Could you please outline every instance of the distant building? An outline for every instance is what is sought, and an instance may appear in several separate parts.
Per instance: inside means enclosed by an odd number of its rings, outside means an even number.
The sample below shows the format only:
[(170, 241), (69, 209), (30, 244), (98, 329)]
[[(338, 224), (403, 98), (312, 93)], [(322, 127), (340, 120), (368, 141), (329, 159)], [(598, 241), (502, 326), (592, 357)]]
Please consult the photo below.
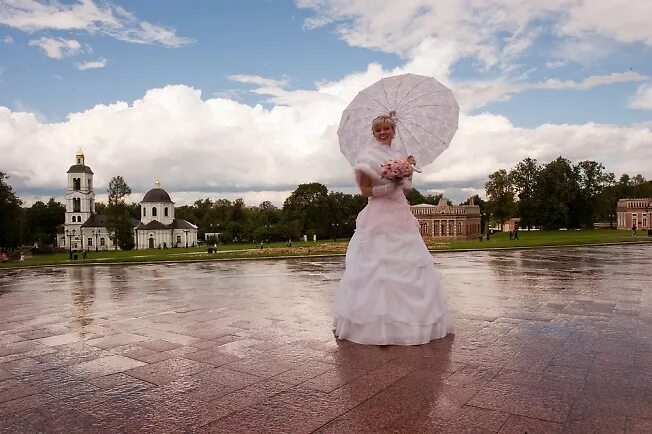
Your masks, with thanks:
[[(65, 197), (66, 206), (65, 221), (61, 231), (57, 236), (58, 246), (77, 250), (106, 250), (115, 248), (111, 234), (107, 229), (107, 216), (95, 212), (95, 194), (93, 186), (93, 173), (89, 166), (85, 166), (85, 158), (81, 149), (76, 155), (74, 164), (68, 171), (68, 184)], [(168, 193), (160, 187), (160, 183), (156, 181), (155, 188), (147, 192), (141, 202), (141, 220), (133, 219), (133, 230), (136, 249), (171, 247), (188, 247), (197, 245), (197, 226), (183, 219), (176, 219), (174, 205)]]
[(652, 199), (648, 198), (636, 199), (628, 199), (626, 198), (618, 200), (617, 205), (617, 225), (618, 229), (631, 229), (635, 225), (639, 230), (648, 229), (652, 229)]
[(480, 207), (474, 204), (472, 197), (465, 205), (453, 206), (448, 205), (448, 200), (443, 196), (437, 205), (423, 204), (415, 205), (410, 207), (413, 214), (419, 222), (421, 237), (428, 238), (457, 239), (473, 239), (478, 237), (481, 232), (481, 222)]
[(168, 193), (160, 187), (160, 183), (155, 181), (155, 188), (147, 192), (140, 203), (141, 209), (141, 225), (136, 228), (136, 244), (139, 249), (166, 247), (188, 247), (197, 245), (197, 237), (198, 227), (183, 219), (176, 219), (174, 205)]

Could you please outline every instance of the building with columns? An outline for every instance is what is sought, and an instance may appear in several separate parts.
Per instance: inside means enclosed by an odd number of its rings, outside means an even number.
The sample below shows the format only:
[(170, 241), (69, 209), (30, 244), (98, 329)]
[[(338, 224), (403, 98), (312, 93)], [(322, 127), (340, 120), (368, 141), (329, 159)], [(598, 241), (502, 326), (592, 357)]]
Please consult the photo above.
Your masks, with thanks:
[(652, 229), (652, 198), (646, 198), (632, 199), (624, 198), (617, 201), (617, 228), (631, 230), (635, 225), (638, 230)]
[(466, 205), (454, 206), (448, 205), (448, 200), (443, 196), (437, 205), (423, 204), (415, 205), (410, 207), (413, 214), (419, 222), (420, 232), (423, 238), (454, 239), (472, 239), (476, 238), (480, 235), (481, 227), (481, 218), (479, 206), (474, 204), (471, 197)]
[[(57, 235), (58, 246), (75, 251), (87, 250), (91, 251), (115, 249), (111, 234), (107, 229), (107, 216), (95, 212), (95, 194), (93, 186), (93, 173), (89, 166), (85, 165), (85, 156), (81, 150), (75, 155), (75, 163), (68, 171), (67, 189), (65, 197), (66, 209), (63, 231)], [(176, 247), (189, 247), (197, 245), (197, 237), (198, 227), (184, 219), (176, 219), (174, 205), (168, 193), (162, 188), (157, 180), (153, 189), (147, 192), (141, 202), (141, 220), (133, 219), (133, 231), (136, 249)]]

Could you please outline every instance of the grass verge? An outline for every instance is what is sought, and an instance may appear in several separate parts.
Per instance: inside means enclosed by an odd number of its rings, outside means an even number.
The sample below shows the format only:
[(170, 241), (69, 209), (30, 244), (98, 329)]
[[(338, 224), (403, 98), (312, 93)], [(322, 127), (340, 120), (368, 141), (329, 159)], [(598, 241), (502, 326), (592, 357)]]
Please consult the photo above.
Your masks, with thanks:
[[(27, 256), (25, 261), (11, 261), (0, 264), (0, 269), (30, 267), (37, 266), (127, 263), (203, 261), (306, 256), (340, 255), (346, 252), (348, 240), (334, 241), (302, 242), (294, 243), (292, 247), (286, 247), (284, 243), (276, 243), (266, 244), (262, 250), (259, 245), (243, 244), (220, 246), (216, 252), (208, 254), (206, 247), (120, 251), (89, 252), (87, 259), (70, 260), (68, 252), (46, 255)], [(632, 236), (631, 231), (609, 230), (586, 230), (582, 231), (519, 231), (519, 240), (510, 240), (507, 233), (501, 233), (491, 236), (489, 240), (459, 240), (451, 241), (431, 240), (427, 241), (428, 248), (433, 251), (476, 250), (532, 248), (550, 246), (589, 245), (620, 244), (636, 242), (652, 242), (652, 238), (645, 235)]]

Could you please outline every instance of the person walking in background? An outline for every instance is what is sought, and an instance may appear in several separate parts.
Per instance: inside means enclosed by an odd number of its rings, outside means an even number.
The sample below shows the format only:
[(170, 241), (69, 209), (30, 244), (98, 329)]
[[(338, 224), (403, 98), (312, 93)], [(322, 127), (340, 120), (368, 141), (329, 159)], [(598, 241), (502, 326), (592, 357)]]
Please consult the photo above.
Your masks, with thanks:
[(637, 226), (635, 222), (632, 227), (633, 234), (632, 235), (632, 236), (636, 236), (637, 228)]

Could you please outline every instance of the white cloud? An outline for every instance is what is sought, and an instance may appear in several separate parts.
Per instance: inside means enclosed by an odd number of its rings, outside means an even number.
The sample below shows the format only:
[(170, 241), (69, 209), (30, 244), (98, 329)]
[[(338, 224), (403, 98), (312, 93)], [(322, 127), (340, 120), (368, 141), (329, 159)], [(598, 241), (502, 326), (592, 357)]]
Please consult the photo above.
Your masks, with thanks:
[(53, 38), (43, 37), (37, 40), (30, 40), (28, 43), (29, 46), (36, 46), (42, 49), (49, 58), (60, 59), (73, 56), (81, 52), (82, 48), (80, 43), (76, 40), (60, 38)]
[[(18, 113), (0, 107), (0, 151), (20, 192), (64, 188), (66, 171), (77, 149), (82, 146), (96, 175), (96, 187), (103, 189), (113, 175), (123, 175), (135, 192), (134, 197), (147, 191), (157, 177), (180, 204), (204, 197), (244, 197), (251, 206), (267, 198), (278, 204), (298, 183), (317, 181), (339, 190), (354, 191), (350, 166), (339, 153), (336, 132), (341, 112), (359, 90), (386, 76), (408, 72), (433, 76), (454, 89), (463, 110), (458, 133), (449, 150), (415, 179), (415, 185), (425, 191), (453, 190), (475, 193), (494, 169), (509, 168), (528, 155), (546, 163), (560, 155), (575, 161), (591, 159), (605, 163), (608, 170), (652, 176), (652, 125), (645, 123), (624, 127), (594, 124), (570, 125), (542, 125), (535, 128), (517, 128), (506, 118), (489, 113), (470, 116), (467, 112), (518, 93), (536, 89), (582, 91), (619, 82), (640, 82), (649, 78), (633, 71), (591, 75), (583, 79), (524, 82), (531, 70), (522, 71), (521, 58), (536, 42), (544, 28), (552, 30), (560, 45), (546, 65), (550, 70), (572, 62), (589, 62), (605, 55), (631, 36), (594, 14), (584, 20), (576, 11), (581, 0), (549, 0), (538, 5), (528, 0), (404, 0), (399, 7), (380, 7), (372, 0), (300, 0), (296, 3), (316, 13), (304, 23), (308, 27), (331, 25), (348, 44), (396, 54), (405, 60), (402, 65), (389, 69), (375, 62), (338, 80), (317, 82), (314, 89), (290, 90), (287, 78), (273, 79), (252, 75), (232, 75), (230, 80), (254, 86), (251, 91), (266, 97), (271, 106), (249, 106), (235, 101), (231, 93), (221, 93), (203, 100), (200, 91), (183, 85), (149, 90), (140, 100), (96, 106), (84, 112), (70, 114), (66, 122), (46, 123), (30, 112)], [(88, 0), (68, 5), (10, 1), (0, 4), (0, 21), (24, 30), (55, 29), (81, 29), (139, 43), (160, 43), (173, 47), (174, 32), (147, 26), (122, 9)], [(463, 58), (480, 70), (490, 69), (494, 79), (458, 82), (451, 77), (453, 69)], [(649, 108), (648, 84), (641, 86), (630, 107)], [(647, 43), (647, 30), (643, 30), (636, 41)], [(606, 50), (593, 43), (581, 44), (588, 39), (605, 43)], [(602, 0), (591, 4), (614, 5), (616, 0)]]
[(552, 54), (554, 57), (563, 61), (573, 62), (588, 66), (593, 64), (597, 61), (608, 57), (619, 46), (614, 41), (604, 37), (596, 36), (589, 38), (570, 38), (561, 40)]
[[(133, 201), (150, 188), (157, 178), (179, 203), (190, 203), (199, 198), (242, 197), (252, 206), (266, 199), (280, 205), (285, 197), (300, 183), (320, 181), (333, 190), (353, 191), (353, 178), (350, 167), (339, 151), (336, 132), (340, 114), (357, 90), (349, 83), (375, 73), (375, 66), (359, 77), (347, 77), (340, 83), (330, 83), (313, 91), (275, 91), (271, 98), (283, 104), (266, 109), (258, 105), (252, 107), (224, 98), (202, 99), (200, 90), (181, 85), (149, 90), (142, 99), (97, 106), (84, 112), (70, 114), (65, 122), (44, 123), (31, 113), (19, 113), (0, 107), (0, 153), (17, 192), (50, 190), (55, 194), (65, 188), (65, 172), (72, 163), (77, 149), (82, 147), (95, 174), (95, 184), (101, 194), (112, 176), (122, 175), (134, 190)], [(652, 127), (647, 124), (624, 127), (589, 123), (581, 125), (544, 125), (534, 128), (516, 128), (505, 117), (484, 113), (475, 116), (461, 115), (460, 128), (449, 149), (415, 178), (415, 186), (424, 190), (473, 191), (482, 187), (488, 174), (500, 168), (511, 168), (515, 163), (528, 156), (547, 162), (561, 155), (575, 161), (591, 159), (604, 163), (607, 169), (619, 173), (641, 173), (648, 178), (652, 177)], [(465, 197), (450, 197), (456, 202)]]
[(638, 82), (648, 80), (648, 77), (636, 72), (629, 71), (623, 72), (590, 76), (580, 81), (550, 79), (542, 82), (522, 83), (510, 81), (504, 77), (489, 81), (464, 82), (452, 84), (460, 105), (464, 110), (469, 111), (483, 107), (491, 102), (508, 100), (512, 95), (530, 90), (588, 90), (600, 86), (624, 82)]
[(614, 0), (568, 1), (569, 8), (565, 10), (564, 20), (560, 21), (559, 28), (561, 34), (582, 37), (593, 35), (600, 35), (611, 38), (619, 42), (628, 43), (640, 42), (652, 47), (652, 27), (649, 22), (649, 18), (652, 14), (652, 3), (647, 1)]
[(107, 35), (127, 42), (147, 44), (159, 44), (170, 47), (177, 47), (194, 43), (193, 39), (177, 36), (174, 29), (140, 20), (123, 8), (104, 2), (96, 4), (94, 0), (83, 0), (70, 4), (64, 4), (57, 1), (44, 2), (37, 0), (7, 0), (0, 3), (0, 23), (27, 32), (32, 32), (44, 30), (83, 30), (92, 33)]
[(455, 56), (449, 59), (448, 67), (464, 57), (476, 59), (481, 70), (497, 66), (504, 71), (510, 71), (520, 55), (526, 52), (546, 29), (559, 39), (559, 45), (553, 54), (559, 59), (583, 63), (590, 63), (611, 53), (618, 48), (618, 44), (640, 42), (652, 48), (652, 28), (649, 24), (649, 18), (652, 14), (652, 2), (624, 0), (548, 0), (544, 2), (534, 2), (527, 0), (404, 0), (399, 7), (383, 6), (372, 0), (295, 0), (298, 7), (308, 9), (315, 13), (304, 22), (307, 28), (333, 26), (338, 35), (350, 45), (388, 52), (405, 56), (425, 39), (430, 38), (445, 46), (452, 46)]
[(170, 86), (160, 89), (152, 89), (141, 99), (129, 104), (120, 101), (107, 106), (99, 105), (85, 112), (71, 114), (64, 123), (42, 123), (31, 113), (16, 113), (0, 108), (0, 153), (14, 181), (19, 181), (23, 190), (56, 186), (63, 188), (65, 173), (79, 147), (83, 147), (89, 163), (95, 172), (97, 188), (106, 188), (109, 178), (120, 173), (135, 190), (142, 192), (151, 188), (152, 181), (158, 178), (172, 191), (205, 192), (205, 196), (220, 192), (230, 192), (239, 196), (257, 191), (282, 193), (293, 190), (298, 183), (317, 180), (334, 185), (349, 182), (348, 164), (333, 141), (338, 116), (345, 103), (326, 95), (321, 100), (317, 94), (310, 102), (301, 96), (302, 106), (278, 106), (268, 110), (258, 106), (251, 107), (226, 99), (201, 100), (201, 92), (186, 86)]
[(242, 83), (254, 84), (259, 86), (274, 87), (283, 87), (287, 85), (288, 81), (287, 79), (277, 80), (262, 77), (254, 75), (231, 75), (227, 77), (231, 80)]
[(422, 182), (437, 184), (478, 187), (484, 184), (489, 173), (501, 169), (509, 169), (526, 157), (535, 158), (544, 163), (551, 161), (561, 155), (575, 162), (587, 159), (602, 162), (608, 170), (618, 173), (641, 173), (649, 179), (652, 174), (652, 149), (648, 146), (652, 138), (652, 128), (645, 126), (622, 127), (589, 123), (579, 125), (559, 124), (546, 124), (533, 128), (516, 128), (504, 117), (486, 113), (474, 116), (461, 116), (460, 121), (460, 129), (450, 148), (441, 155), (432, 165), (427, 167), (422, 176)]
[(652, 110), (652, 84), (646, 83), (639, 86), (636, 93), (635, 97), (631, 99), (629, 106), (630, 108)]
[(76, 63), (75, 67), (79, 70), (97, 69), (102, 68), (106, 66), (108, 62), (106, 58), (100, 58), (94, 61), (91, 61)]
[(554, 61), (549, 61), (545, 63), (545, 66), (550, 69), (557, 69), (567, 65), (568, 62), (565, 60), (556, 60)]
[(3, 43), (8, 44), (13, 44), (14, 42), (13, 38), (9, 35), (3, 37)]

